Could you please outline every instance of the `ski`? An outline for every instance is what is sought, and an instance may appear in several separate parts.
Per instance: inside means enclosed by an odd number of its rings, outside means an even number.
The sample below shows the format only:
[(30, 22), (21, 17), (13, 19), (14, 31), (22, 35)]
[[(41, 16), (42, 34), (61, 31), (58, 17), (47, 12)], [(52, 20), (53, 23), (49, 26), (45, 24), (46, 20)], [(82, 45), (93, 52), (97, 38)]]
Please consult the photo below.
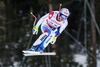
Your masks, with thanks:
[(26, 50), (21, 51), (24, 53), (36, 53), (38, 52)]
[(56, 53), (54, 52), (45, 52), (43, 53), (39, 52), (35, 53), (37, 52), (33, 53), (27, 53), (22, 55), (27, 56), (32, 56), (43, 55), (56, 55)]
[(31, 56), (44, 55), (56, 55), (56, 53), (54, 52), (41, 52), (29, 51), (23, 51), (24, 54), (22, 55), (27, 56)]

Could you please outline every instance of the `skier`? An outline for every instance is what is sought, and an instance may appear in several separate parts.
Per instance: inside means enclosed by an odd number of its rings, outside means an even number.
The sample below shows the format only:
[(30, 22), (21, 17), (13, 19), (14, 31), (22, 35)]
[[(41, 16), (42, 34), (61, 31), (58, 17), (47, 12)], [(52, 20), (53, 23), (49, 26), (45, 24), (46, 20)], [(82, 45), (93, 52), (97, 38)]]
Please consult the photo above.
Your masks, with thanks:
[(30, 49), (29, 48), (30, 51), (43, 52), (43, 50), (47, 47), (49, 43), (53, 44), (57, 41), (56, 40), (58, 37), (67, 26), (68, 24), (68, 20), (67, 19), (70, 13), (68, 9), (66, 8), (62, 8), (61, 10), (57, 11), (52, 11), (40, 18), (40, 19), (37, 23), (33, 28), (33, 35), (36, 34), (38, 34), (38, 30), (40, 25), (41, 25), (41, 29), (42, 33), (39, 37), (34, 43)]

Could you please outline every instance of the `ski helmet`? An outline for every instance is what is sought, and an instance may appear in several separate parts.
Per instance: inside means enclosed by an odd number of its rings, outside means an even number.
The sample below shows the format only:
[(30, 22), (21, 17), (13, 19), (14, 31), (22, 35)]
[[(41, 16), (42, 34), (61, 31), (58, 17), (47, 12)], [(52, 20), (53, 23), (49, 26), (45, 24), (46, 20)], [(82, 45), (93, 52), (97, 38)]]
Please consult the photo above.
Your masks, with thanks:
[(61, 18), (67, 19), (69, 15), (70, 14), (68, 9), (66, 8), (62, 8), (60, 11), (60, 17), (63, 17)]

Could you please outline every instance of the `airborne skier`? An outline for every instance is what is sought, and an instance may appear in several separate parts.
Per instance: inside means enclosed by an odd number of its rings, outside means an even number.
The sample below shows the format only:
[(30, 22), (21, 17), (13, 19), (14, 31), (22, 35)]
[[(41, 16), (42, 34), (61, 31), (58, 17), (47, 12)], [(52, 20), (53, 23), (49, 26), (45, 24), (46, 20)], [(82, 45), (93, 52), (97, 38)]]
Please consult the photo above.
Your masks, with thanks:
[(40, 25), (41, 25), (41, 29), (42, 33), (39, 37), (34, 43), (30, 49), (28, 50), (32, 51), (41, 52), (49, 45), (49, 43), (53, 44), (57, 41), (56, 40), (58, 37), (67, 26), (68, 25), (68, 21), (67, 18), (68, 18), (70, 13), (68, 9), (67, 8), (63, 8), (59, 11), (52, 11), (40, 18), (40, 19), (37, 23), (33, 28), (33, 34), (38, 34), (38, 30)]

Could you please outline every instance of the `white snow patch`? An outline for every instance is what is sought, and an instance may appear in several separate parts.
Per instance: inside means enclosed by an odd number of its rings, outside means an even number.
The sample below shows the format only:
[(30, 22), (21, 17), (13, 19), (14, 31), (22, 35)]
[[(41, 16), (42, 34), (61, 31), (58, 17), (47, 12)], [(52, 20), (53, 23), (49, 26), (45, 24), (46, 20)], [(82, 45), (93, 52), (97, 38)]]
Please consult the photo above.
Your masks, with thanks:
[(74, 57), (75, 61), (79, 63), (80, 65), (84, 65), (82, 66), (85, 67), (87, 66), (86, 61), (87, 63), (87, 56), (86, 55), (76, 54)]
[(97, 67), (100, 67), (100, 60), (97, 60)]
[[(75, 62), (77, 62), (81, 65), (83, 65), (83, 67), (87, 67), (87, 56), (86, 55), (76, 54), (74, 56)], [(100, 59), (97, 59), (97, 67), (100, 67)]]

